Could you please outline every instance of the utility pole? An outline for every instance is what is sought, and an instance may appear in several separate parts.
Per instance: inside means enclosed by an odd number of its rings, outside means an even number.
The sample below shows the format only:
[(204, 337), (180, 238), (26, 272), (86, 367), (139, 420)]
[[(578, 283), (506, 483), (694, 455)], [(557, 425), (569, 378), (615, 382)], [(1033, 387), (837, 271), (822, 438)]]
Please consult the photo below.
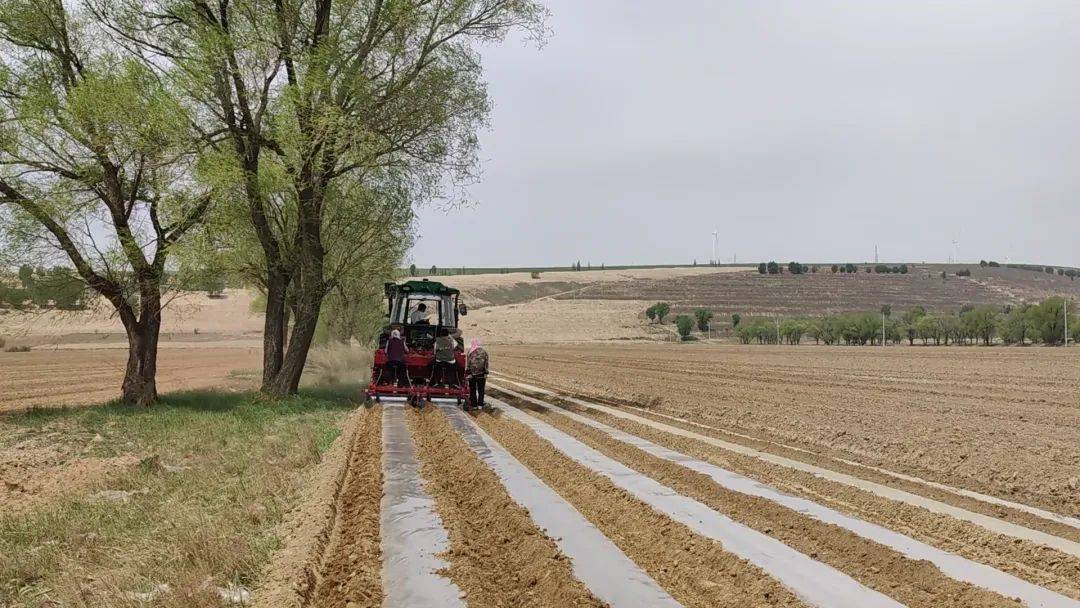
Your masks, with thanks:
[(883, 308), (881, 313), (882, 321), (882, 347), (886, 346), (886, 320), (885, 313)]
[(1064, 338), (1065, 339), (1064, 343), (1067, 348), (1069, 346), (1069, 342), (1068, 317), (1068, 313), (1067, 309), (1068, 299), (1063, 299), (1064, 321), (1064, 329), (1065, 333)]

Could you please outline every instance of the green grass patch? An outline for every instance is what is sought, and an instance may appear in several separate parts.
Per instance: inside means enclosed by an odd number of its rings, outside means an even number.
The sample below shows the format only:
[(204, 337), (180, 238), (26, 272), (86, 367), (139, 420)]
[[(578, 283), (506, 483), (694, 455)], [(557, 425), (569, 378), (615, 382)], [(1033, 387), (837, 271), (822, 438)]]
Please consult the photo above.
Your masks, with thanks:
[[(154, 597), (151, 605), (196, 607), (225, 605), (215, 589), (232, 585), (253, 588), (263, 565), (279, 543), (272, 530), (295, 501), (306, 474), (339, 434), (341, 423), (360, 393), (356, 385), (305, 390), (301, 395), (270, 403), (253, 394), (198, 391), (169, 394), (151, 408), (134, 408), (118, 404), (76, 409), (39, 409), (0, 418), (0, 449), (67, 441), (78, 442), (78, 457), (135, 455), (137, 465), (127, 466), (75, 493), (17, 513), (0, 513), (0, 606), (140, 606), (133, 593), (144, 593), (166, 584), (169, 590)], [(122, 491), (126, 500), (103, 500), (101, 491)]]

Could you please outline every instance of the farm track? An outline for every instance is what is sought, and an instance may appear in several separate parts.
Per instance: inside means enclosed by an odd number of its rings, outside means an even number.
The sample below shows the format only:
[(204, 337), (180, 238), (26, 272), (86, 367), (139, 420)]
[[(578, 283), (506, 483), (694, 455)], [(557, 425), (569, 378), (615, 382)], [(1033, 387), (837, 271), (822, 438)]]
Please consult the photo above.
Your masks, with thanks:
[(496, 353), (501, 372), (569, 394), (632, 405), (739, 434), (895, 472), (1080, 518), (1080, 429), (1080, 367), (1076, 351), (1045, 349), (951, 349), (891, 348), (869, 353), (867, 349), (835, 347), (677, 347), (661, 345), (581, 345), (562, 347), (500, 347)]
[[(619, 583), (654, 595), (653, 606), (896, 606), (960, 608), (1017, 606), (1080, 607), (1080, 559), (1031, 543), (996, 534), (968, 523), (735, 453), (631, 419), (548, 394), (515, 388), (491, 399), (494, 409), (465, 414), (450, 404), (416, 410), (395, 404), (371, 408), (355, 436), (332, 528), (306, 606), (321, 608), (332, 606), (634, 606), (618, 593)], [(438, 602), (419, 594), (393, 595), (388, 571), (415, 556), (427, 560), (406, 573), (453, 591)], [(412, 525), (394, 513), (412, 517), (430, 508), (428, 518)], [(620, 406), (629, 415), (639, 411)]]

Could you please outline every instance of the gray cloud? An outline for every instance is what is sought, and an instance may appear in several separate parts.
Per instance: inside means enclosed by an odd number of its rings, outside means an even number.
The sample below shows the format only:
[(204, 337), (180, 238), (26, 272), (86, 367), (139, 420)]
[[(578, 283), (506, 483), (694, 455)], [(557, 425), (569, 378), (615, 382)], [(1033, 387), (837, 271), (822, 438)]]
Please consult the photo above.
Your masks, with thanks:
[(413, 257), (421, 266), (565, 264), (577, 259), (613, 264), (705, 261), (710, 255), (711, 230), (720, 230), (723, 259), (864, 260), (871, 258), (875, 243), (888, 260), (945, 260), (953, 237), (961, 240), (961, 257), (1080, 265), (1080, 203), (1080, 3), (996, 0), (875, 2), (851, 1), (638, 2), (607, 0), (552, 0), (552, 37), (541, 50), (514, 40), (485, 50), (484, 61), (495, 106), (492, 129), (483, 134), (484, 179), (470, 190), (477, 206), (447, 213), (425, 208)]

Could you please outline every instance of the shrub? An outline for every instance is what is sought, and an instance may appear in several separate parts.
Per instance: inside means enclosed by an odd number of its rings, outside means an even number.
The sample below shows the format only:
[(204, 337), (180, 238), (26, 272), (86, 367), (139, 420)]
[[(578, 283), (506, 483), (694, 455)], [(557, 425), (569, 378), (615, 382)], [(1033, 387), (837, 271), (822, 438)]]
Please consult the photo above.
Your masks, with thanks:
[(988, 264), (989, 267), (993, 267), (995, 268), (1000, 267), (1000, 264), (998, 262), (994, 261), (989, 261)]
[(29, 346), (25, 345), (13, 345), (5, 349), (5, 352), (12, 353), (23, 353), (28, 352), (31, 350)]
[(710, 322), (713, 317), (713, 313), (705, 309), (699, 309), (694, 312), (694, 317), (699, 331), (708, 331)]
[(758, 270), (759, 274), (766, 274), (767, 270), (767, 264), (763, 262), (758, 265)]
[(693, 321), (688, 315), (678, 315), (675, 319), (676, 328), (682, 340), (686, 340), (690, 335), (693, 328)]
[(770, 261), (767, 265), (767, 273), (773, 275), (780, 274), (781, 268), (778, 263), (774, 261)]
[(539, 272), (534, 271), (530, 273), (531, 278), (534, 279), (540, 279), (541, 277), (541, 273)]
[(733, 313), (735, 314), (732, 314), (732, 326), (733, 328), (737, 328), (740, 324), (741, 319), (741, 315), (737, 313)]
[(903, 274), (908, 274), (909, 270), (909, 268), (907, 264), (902, 264), (900, 267), (900, 273)]
[(831, 266), (831, 270), (833, 274), (837, 273), (839, 269), (838, 265), (834, 264)]
[(961, 277), (970, 277), (971, 273), (970, 269), (965, 269), (967, 268), (956, 271), (956, 276)]
[[(650, 320), (654, 319), (658, 322), (662, 324), (665, 316), (670, 312), (670, 305), (665, 302), (660, 302), (655, 304), (645, 311)], [(651, 310), (652, 315), (649, 314)]]

